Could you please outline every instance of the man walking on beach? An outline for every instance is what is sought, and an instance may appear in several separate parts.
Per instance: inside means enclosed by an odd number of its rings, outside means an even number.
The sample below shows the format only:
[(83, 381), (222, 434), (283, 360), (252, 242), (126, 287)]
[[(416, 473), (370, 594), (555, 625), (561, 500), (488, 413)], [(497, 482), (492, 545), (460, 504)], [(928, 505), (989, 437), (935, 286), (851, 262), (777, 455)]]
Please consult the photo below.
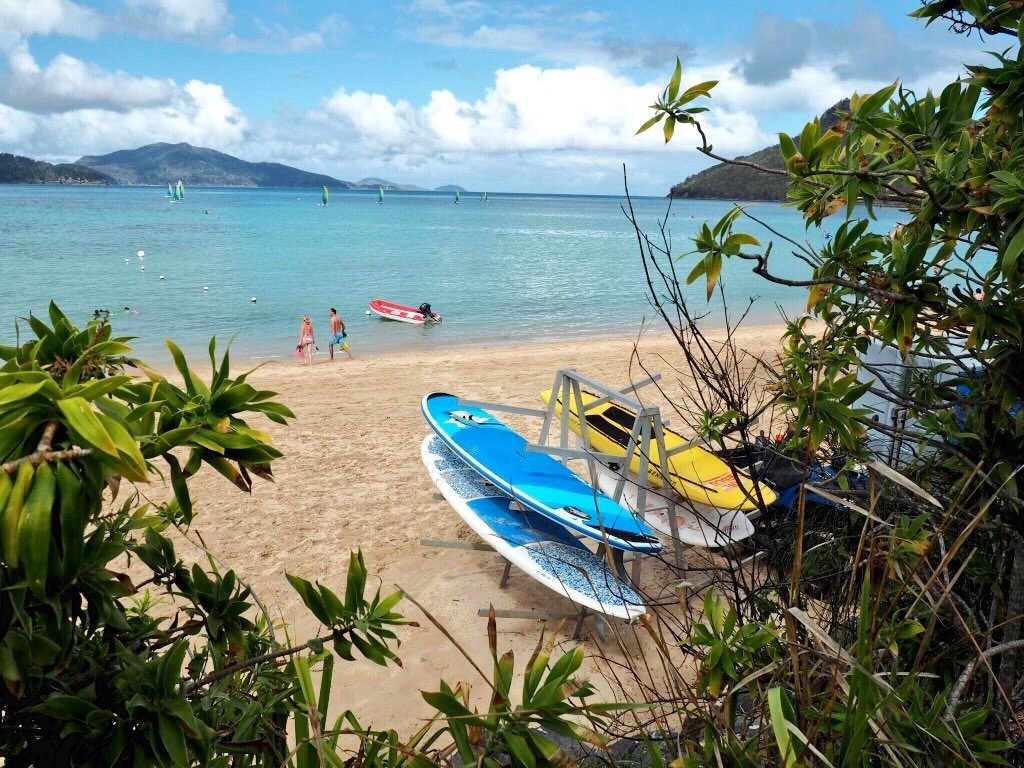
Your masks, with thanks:
[(334, 360), (334, 347), (336, 343), (340, 349), (344, 350), (350, 359), (353, 358), (346, 339), (347, 335), (343, 319), (337, 314), (337, 310), (333, 306), (330, 310), (330, 327), (331, 331), (328, 342), (330, 359)]

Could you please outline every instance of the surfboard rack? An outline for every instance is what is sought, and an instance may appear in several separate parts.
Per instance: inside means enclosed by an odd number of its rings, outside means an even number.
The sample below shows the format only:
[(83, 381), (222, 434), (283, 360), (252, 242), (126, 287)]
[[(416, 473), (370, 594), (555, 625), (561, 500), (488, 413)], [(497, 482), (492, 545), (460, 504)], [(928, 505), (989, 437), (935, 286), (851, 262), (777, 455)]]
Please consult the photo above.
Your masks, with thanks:
[[(664, 422), (657, 406), (644, 405), (627, 394), (659, 381), (662, 375), (656, 374), (620, 389), (613, 389), (572, 369), (559, 369), (556, 373), (548, 406), (543, 409), (459, 399), (466, 406), (543, 418), (539, 442), (526, 444), (527, 450), (549, 454), (561, 460), (580, 459), (587, 462), (592, 486), (597, 486), (598, 462), (629, 464), (634, 455), (638, 456), (641, 477), (646, 477), (649, 465), (651, 441), (658, 447), (659, 463), (663, 477), (669, 477), (668, 457), (701, 441), (697, 440), (669, 451), (664, 442)], [(574, 404), (579, 414), (610, 401), (615, 401), (634, 411), (637, 415), (625, 454), (603, 454), (572, 446), (570, 442), (570, 407), (563, 408), (560, 417), (555, 417), (555, 405), (559, 401)], [(669, 515), (676, 568), (683, 568), (683, 547), (674, 515)], [(645, 508), (647, 491), (646, 484), (641, 483), (638, 492), (638, 508)], [(622, 476), (611, 496), (617, 503), (621, 500), (625, 480)], [(633, 559), (632, 576), (634, 583), (638, 583), (641, 558)], [(587, 420), (580, 417), (583, 444), (589, 444)], [(584, 405), (583, 386), (600, 397)], [(558, 421), (558, 445), (549, 445), (553, 425)]]
[[(593, 616), (595, 621), (595, 629), (601, 642), (607, 641), (607, 625), (605, 617), (584, 607), (580, 607), (576, 612), (568, 612), (546, 611), (530, 609), (494, 609), (495, 616), (500, 618), (527, 619), (546, 621), (572, 620), (575, 622), (572, 636), (572, 640), (579, 640), (582, 635), (582, 630), (585, 619), (589, 616)], [(454, 540), (441, 540), (421, 538), (420, 546), (441, 548), (495, 552), (493, 548), (485, 543)], [(510, 575), (512, 563), (499, 555), (495, 558), (504, 565), (498, 588), (506, 588)], [(479, 608), (478, 616), (488, 616), (490, 608)]]
[[(654, 375), (619, 389), (613, 388), (571, 369), (559, 369), (556, 374), (547, 407), (540, 409), (505, 404), (459, 400), (467, 406), (543, 418), (538, 443), (528, 443), (525, 449), (548, 454), (562, 461), (573, 459), (586, 462), (592, 486), (599, 486), (598, 472), (608, 473), (610, 467), (630, 467), (635, 460), (637, 466), (636, 479), (630, 472), (613, 470), (612, 491), (606, 485), (602, 489), (617, 502), (622, 503), (628, 482), (630, 495), (636, 497), (635, 509), (649, 509), (648, 500), (653, 493), (652, 507), (658, 507), (662, 498), (668, 505), (667, 526), (670, 530), (675, 567), (681, 575), (693, 570), (684, 559), (684, 550), (701, 545), (684, 542), (675, 510), (677, 506), (689, 509), (692, 514), (703, 515), (698, 507), (678, 498), (672, 493), (652, 488), (646, 479), (652, 474), (651, 457), (657, 455), (657, 467), (662, 477), (670, 477), (669, 464), (670, 458), (695, 446), (706, 446), (706, 440), (698, 438), (667, 447), (665, 437), (666, 420), (662, 419), (660, 407), (642, 403), (632, 395), (640, 389), (658, 381), (662, 376)], [(597, 452), (584, 446), (592, 445), (586, 413), (609, 403), (614, 403), (636, 414), (626, 446), (622, 453)], [(694, 580), (684, 579), (667, 586), (665, 595), (682, 592), (697, 593), (713, 582), (714, 578), (702, 577)], [(756, 553), (737, 561), (730, 555), (725, 570), (736, 571), (745, 580), (749, 570), (751, 578), (762, 553)], [(731, 544), (728, 529), (716, 530), (716, 538), (705, 546), (714, 549)], [(629, 581), (639, 585), (642, 557), (633, 553)], [(570, 420), (573, 413), (579, 414), (579, 447), (570, 441), (575, 435)], [(616, 551), (619, 557), (614, 566), (621, 578), (625, 571), (621, 551)], [(561, 402), (561, 412), (556, 415), (556, 406)]]
[[(584, 608), (578, 613), (540, 611), (529, 609), (500, 609), (494, 608), (495, 618), (526, 619), (544, 621), (575, 620), (572, 639), (577, 641), (581, 638), (583, 624), (586, 618), (592, 615), (595, 620), (595, 630), (601, 642), (607, 642), (607, 623), (605, 618), (600, 614), (592, 612)], [(480, 608), (477, 616), (485, 617), (489, 616), (491, 608)]]
[[(660, 373), (622, 388), (615, 389), (571, 369), (560, 369), (555, 376), (537, 447), (528, 446), (528, 449), (549, 451), (560, 457), (586, 460), (593, 486), (598, 487), (598, 463), (630, 465), (635, 456), (639, 462), (639, 478), (648, 477), (652, 442), (658, 447), (659, 467), (663, 477), (669, 477), (668, 458), (670, 454), (665, 445), (664, 434), (665, 423), (657, 406), (645, 405), (628, 394), (661, 380)], [(585, 412), (610, 402), (616, 402), (637, 414), (624, 454), (604, 454), (570, 446), (570, 417), (573, 412), (580, 414), (581, 439), (584, 446), (591, 444)], [(677, 568), (683, 568), (683, 549), (675, 515), (669, 515), (669, 519), (674, 557)], [(637, 509), (646, 509), (648, 489), (646, 482), (638, 484)], [(621, 500), (626, 480), (624, 472), (609, 495), (617, 502)], [(558, 423), (558, 447), (553, 449), (548, 444), (553, 426)], [(638, 583), (641, 559), (633, 559), (633, 580)], [(583, 387), (599, 397), (595, 400), (584, 403)], [(560, 400), (563, 404), (560, 416), (555, 415), (556, 405)]]

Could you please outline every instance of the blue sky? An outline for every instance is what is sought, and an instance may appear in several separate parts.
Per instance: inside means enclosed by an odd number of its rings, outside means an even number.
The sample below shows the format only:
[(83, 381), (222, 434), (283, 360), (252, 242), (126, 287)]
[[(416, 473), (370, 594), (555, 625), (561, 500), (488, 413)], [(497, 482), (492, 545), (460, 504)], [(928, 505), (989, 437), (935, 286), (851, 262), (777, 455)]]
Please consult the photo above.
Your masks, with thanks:
[(717, 153), (741, 155), (775, 142), (777, 130), (798, 131), (806, 120), (854, 91), (868, 92), (899, 78), (916, 90), (940, 86), (962, 72), (962, 61), (981, 61), (987, 42), (955, 36), (938, 22), (930, 28), (905, 16), (920, 4), (914, 0), (767, 3), (741, 0), (483, 2), (479, 0), (343, 0), (0, 0), (0, 150), (56, 162), (164, 141), (211, 147), (252, 161), (276, 161), (350, 181), (375, 176), (430, 189), (446, 184), (491, 191), (620, 194), (624, 163), (632, 193), (656, 195), (710, 163), (693, 150), (696, 135), (682, 129), (666, 148), (656, 131), (634, 137), (680, 56), (686, 83), (719, 79), (704, 124)]

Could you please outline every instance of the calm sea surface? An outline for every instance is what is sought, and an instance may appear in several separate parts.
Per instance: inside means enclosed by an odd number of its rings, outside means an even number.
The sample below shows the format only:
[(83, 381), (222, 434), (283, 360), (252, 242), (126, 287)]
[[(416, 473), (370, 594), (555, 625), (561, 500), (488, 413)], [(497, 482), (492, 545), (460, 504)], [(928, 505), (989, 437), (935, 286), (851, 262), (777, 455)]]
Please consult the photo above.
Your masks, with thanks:
[[(16, 318), (45, 313), (52, 297), (75, 322), (85, 325), (96, 309), (110, 309), (116, 335), (136, 335), (135, 350), (154, 363), (169, 360), (162, 339), (172, 338), (199, 364), (210, 336), (217, 335), (219, 347), (231, 340), (233, 357), (254, 361), (290, 356), (296, 342), (302, 314), (311, 314), (324, 355), (329, 307), (334, 306), (345, 319), (354, 353), (636, 333), (644, 322), (654, 320), (635, 234), (621, 208), (625, 198), (510, 194), (465, 194), (458, 205), (448, 193), (389, 193), (383, 206), (376, 204), (376, 192), (335, 192), (325, 208), (315, 190), (193, 188), (182, 204), (171, 204), (162, 188), (118, 187), (104, 188), (0, 185), (0, 343), (14, 343)], [(748, 262), (726, 263), (722, 279), (732, 308), (744, 307), (749, 296), (759, 296), (753, 320), (778, 320), (778, 305), (797, 313), (805, 303), (806, 292), (775, 286), (751, 274)], [(715, 201), (674, 201), (666, 220), (676, 256), (689, 250), (688, 239), (705, 220), (717, 220), (731, 205)], [(366, 316), (367, 303), (375, 297), (415, 306), (427, 300), (445, 319), (440, 325), (424, 328)], [(751, 204), (748, 210), (788, 236), (821, 244), (822, 232), (805, 230), (798, 213), (773, 203)], [(642, 226), (655, 236), (668, 211), (667, 199), (635, 198), (632, 204)], [(774, 271), (789, 278), (809, 272), (779, 241), (771, 257)], [(898, 211), (882, 210), (874, 228), (884, 233), (897, 222)], [(704, 306), (702, 283), (686, 288), (696, 306)], [(684, 278), (694, 262), (692, 256), (679, 263)], [(742, 223), (765, 242), (771, 235)]]

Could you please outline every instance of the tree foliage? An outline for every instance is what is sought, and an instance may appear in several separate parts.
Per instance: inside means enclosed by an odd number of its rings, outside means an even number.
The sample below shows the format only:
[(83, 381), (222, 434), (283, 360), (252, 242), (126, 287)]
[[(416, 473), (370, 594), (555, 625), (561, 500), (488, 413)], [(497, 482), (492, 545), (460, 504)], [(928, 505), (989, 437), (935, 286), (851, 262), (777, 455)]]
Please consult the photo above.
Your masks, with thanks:
[[(227, 352), (219, 361), (211, 339), (209, 382), (192, 370), (176, 344), (167, 343), (182, 384), (176, 384), (129, 356), (128, 338), (115, 338), (106, 320), (96, 319), (80, 330), (52, 303), (48, 323), (36, 316), (26, 319), (34, 338), (16, 346), (0, 346), (0, 664), (0, 755), (8, 768), (35, 765), (121, 766), (339, 766), (352, 762), (372, 766), (497, 765), (496, 755), (514, 755), (533, 766), (564, 764), (562, 749), (535, 728), (603, 746), (595, 727), (617, 705), (584, 705), (594, 689), (577, 675), (584, 656), (578, 648), (552, 659), (550, 645), (540, 645), (524, 670), (520, 705), (512, 703), (513, 656), (497, 654), (497, 632), (493, 615), (487, 629), (495, 668), (485, 681), (493, 693), (487, 715), (476, 714), (464, 683), (421, 694), (438, 712), (419, 732), (404, 740), (392, 729), (365, 728), (350, 710), (331, 720), (329, 712), (335, 656), (347, 661), (362, 657), (380, 665), (399, 664), (397, 628), (411, 623), (394, 611), (404, 593), (371, 593), (366, 565), (360, 551), (351, 552), (344, 593), (288, 573), (287, 579), (321, 627), (317, 635), (287, 647), (276, 638), (274, 625), (250, 587), (210, 553), (189, 565), (176, 551), (196, 513), (187, 483), (206, 465), (246, 492), (257, 478), (272, 480), (272, 464), (280, 455), (266, 435), (243, 418), (255, 413), (283, 425), (294, 415), (269, 392), (251, 386), (247, 373), (232, 377)], [(160, 504), (145, 499), (143, 485), (161, 477), (168, 479), (172, 497)]]
[[(813, 456), (825, 446), (848, 455), (866, 456), (868, 429), (916, 444), (913, 462), (901, 468), (940, 500), (942, 512), (921, 510), (897, 526), (920, 564), (897, 571), (901, 579), (929, 571), (924, 583), (945, 582), (945, 618), (931, 626), (946, 626), (952, 637), (936, 650), (933, 632), (896, 635), (918, 645), (911, 674), (939, 671), (924, 662), (932, 652), (953, 663), (940, 674), (954, 677), (901, 697), (914, 708), (910, 722), (948, 722), (962, 712), (967, 698), (992, 701), (997, 712), (986, 725), (990, 732), (1020, 734), (1019, 705), (1024, 700), (1021, 620), (1024, 615), (1024, 547), (1020, 474), (1024, 452), (1024, 297), (1024, 57), (1024, 5), (978, 0), (924, 0), (912, 15), (929, 24), (946, 22), (954, 33), (984, 35), (997, 49), (986, 64), (967, 64), (965, 75), (936, 92), (915, 93), (896, 82), (871, 94), (853, 94), (840, 122), (828, 129), (813, 120), (797, 135), (780, 134), (790, 204), (802, 213), (808, 227), (819, 226), (830, 215), (843, 219), (820, 250), (792, 240), (783, 244), (810, 267), (805, 278), (773, 270), (772, 247), (740, 227), (757, 221), (738, 209), (716, 224), (707, 224), (693, 241), (687, 282), (703, 281), (710, 299), (728, 260), (747, 262), (763, 279), (807, 290), (809, 313), (824, 322), (817, 326), (789, 323), (783, 359), (776, 376), (777, 402), (789, 409), (791, 447)], [(906, 429), (872, 422), (858, 405), (865, 388), (853, 377), (871, 343), (898, 349), (911, 373), (907, 388), (889, 390), (884, 396), (910, 415)], [(699, 122), (712, 87), (703, 83), (688, 90), (681, 85), (680, 63), (645, 126), (691, 124), (700, 135), (699, 151), (718, 160)], [(872, 231), (873, 207), (882, 203), (905, 209), (906, 223), (886, 234)], [(904, 602), (921, 584), (890, 587), (894, 610), (920, 607), (926, 593)], [(806, 717), (809, 690), (796, 686), (798, 721)], [(870, 561), (852, 559), (853, 575), (868, 584)], [(863, 603), (859, 622), (877, 628), (871, 600)], [(785, 714), (784, 694), (775, 700), (774, 715)], [(860, 543), (878, 542), (882, 527)], [(900, 621), (919, 621), (911, 611)], [(865, 670), (871, 664), (853, 652)], [(873, 590), (882, 588), (874, 572)]]
[[(394, 627), (406, 622), (392, 610), (402, 594), (366, 597), (366, 573), (361, 554), (353, 552), (344, 601), (327, 588), (290, 575), (290, 580), (323, 627), (321, 635), (291, 648), (281, 647), (247, 584), (214, 562), (185, 564), (168, 533), (175, 527), (184, 535), (195, 513), (187, 482), (205, 464), (246, 492), (256, 477), (272, 479), (272, 462), (280, 456), (266, 435), (243, 420), (248, 412), (285, 424), (292, 412), (246, 382), (247, 374), (231, 378), (227, 353), (219, 362), (210, 341), (211, 380), (207, 383), (191, 370), (177, 346), (168, 344), (184, 385), (179, 386), (129, 357), (127, 339), (114, 337), (105, 320), (78, 329), (51, 303), (48, 324), (35, 316), (27, 320), (35, 338), (16, 347), (0, 347), (0, 571), (0, 748), (6, 765), (280, 765), (288, 756), (288, 724), (306, 711), (295, 661), (298, 653), (319, 652), (327, 641), (347, 660), (353, 647), (378, 664), (396, 660)], [(159, 505), (144, 500), (138, 488), (163, 473), (169, 477), (174, 496)]]

